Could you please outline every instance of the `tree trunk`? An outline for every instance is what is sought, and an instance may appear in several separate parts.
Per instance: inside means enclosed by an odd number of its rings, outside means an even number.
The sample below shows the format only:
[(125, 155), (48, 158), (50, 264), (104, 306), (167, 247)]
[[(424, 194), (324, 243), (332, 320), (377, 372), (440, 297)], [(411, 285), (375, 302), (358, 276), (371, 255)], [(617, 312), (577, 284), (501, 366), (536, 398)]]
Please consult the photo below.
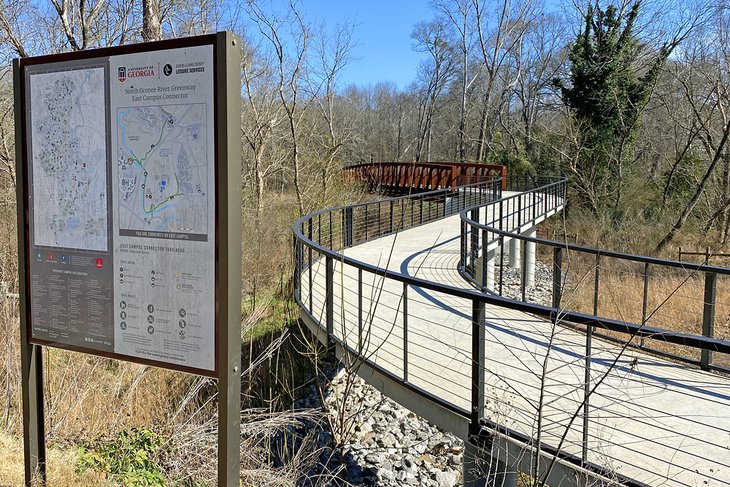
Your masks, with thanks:
[(707, 183), (708, 182), (718, 163), (722, 159), (723, 154), (730, 130), (730, 122), (728, 122), (724, 128), (723, 135), (714, 153), (713, 159), (704, 176), (700, 182), (695, 192), (688, 202), (678, 219), (668, 233), (661, 241), (656, 248), (657, 253), (662, 251), (673, 239), (676, 234), (683, 226), (703, 192)]
[(142, 37), (145, 42), (156, 41), (162, 38), (161, 30), (160, 9), (159, 0), (143, 0), (143, 22)]

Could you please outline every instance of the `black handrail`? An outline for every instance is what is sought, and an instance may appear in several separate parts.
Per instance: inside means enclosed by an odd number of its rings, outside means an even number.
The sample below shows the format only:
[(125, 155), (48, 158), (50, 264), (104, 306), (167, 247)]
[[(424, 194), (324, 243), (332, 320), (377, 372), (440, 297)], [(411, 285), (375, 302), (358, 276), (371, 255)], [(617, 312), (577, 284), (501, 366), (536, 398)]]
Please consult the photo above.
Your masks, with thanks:
[[(549, 306), (510, 299), (490, 293), (447, 285), (404, 274), (357, 260), (334, 247), (331, 228), (329, 234), (329, 242), (322, 242), (322, 231), (315, 240), (313, 233), (314, 222), (329, 221), (342, 221), (342, 249), (354, 244), (345, 236), (354, 234), (353, 210), (365, 207), (366, 241), (399, 231), (393, 224), (394, 202), (411, 201), (411, 227), (435, 220), (422, 218), (424, 203), (428, 198), (443, 198), (443, 208), (439, 209), (436, 219), (455, 213), (453, 205), (462, 206), (459, 210), (463, 230), (465, 226), (496, 234), (503, 245), (505, 237), (581, 251), (613, 257), (622, 257), (652, 264), (665, 263), (670, 266), (694, 269), (692, 264), (624, 254), (518, 235), (507, 230), (483, 225), (467, 216), (472, 212), (487, 206), (494, 208), (505, 201), (523, 201), (513, 196), (504, 198), (496, 186), (482, 183), (454, 192), (447, 189), (322, 210), (301, 217), (294, 225), (296, 267), (295, 271), (294, 298), (306, 314), (328, 332), (328, 339), (348, 348), (351, 353), (358, 355), (370, 365), (415, 393), (471, 420), (470, 434), (478, 435), (481, 429), (480, 422), (484, 415), (484, 394), (472, 394), (472, 406), (468, 411), (410, 383), (406, 377), (400, 377), (363, 356), (360, 350), (351, 347), (334, 333), (332, 325), (331, 295), (333, 262), (358, 269), (359, 282), (364, 272), (403, 283), (406, 290), (408, 285), (472, 301), (472, 355), (474, 392), (485, 359), (483, 346), (478, 343), (484, 335), (484, 305), (488, 304), (527, 313), (548, 319), (553, 322), (564, 321), (575, 326), (582, 326), (588, 335), (596, 328), (613, 331), (633, 338), (645, 337), (711, 352), (730, 354), (730, 341), (698, 335), (683, 333), (562, 309), (558, 306)], [(532, 222), (564, 207), (567, 195), (567, 182), (563, 180), (526, 180), (519, 184), (512, 183), (512, 188), (527, 189), (539, 211), (532, 211)], [(313, 252), (327, 261), (326, 324), (313, 314), (311, 271)], [(367, 232), (368, 217), (367, 208), (379, 208), (386, 204), (390, 209), (390, 226), (387, 232), (375, 231)], [(581, 458), (566, 454), (581, 465), (602, 475), (610, 475), (603, 467), (589, 463), (585, 450)], [(301, 293), (303, 272), (310, 267), (309, 310)], [(480, 202), (466, 206), (466, 194), (477, 195)], [(421, 218), (414, 219), (414, 201), (420, 200)], [(464, 264), (471, 249), (462, 245), (461, 268)], [(447, 200), (452, 197), (452, 210), (447, 211)], [(729, 269), (717, 268), (719, 274), (730, 273)], [(379, 210), (377, 222), (379, 227), (383, 221)], [(513, 438), (520, 438), (521, 433), (512, 431)], [(531, 222), (519, 218), (520, 226)], [(404, 349), (404, 361), (407, 365), (407, 353)], [(543, 195), (551, 197), (550, 203)], [(704, 271), (709, 266), (700, 266)], [(401, 218), (405, 214), (401, 207)]]
[[(472, 208), (460, 212), (462, 245), (458, 269), (461, 275), (474, 286), (486, 291), (484, 282), (480, 283), (472, 261), (483, 249), (498, 244), (503, 248), (505, 238), (542, 245), (553, 249), (556, 259), (562, 259), (564, 253), (573, 252), (595, 256), (594, 302), (599, 303), (599, 275), (601, 268), (601, 258), (613, 258), (636, 263), (644, 264), (643, 316), (642, 323), (632, 323), (624, 329), (632, 338), (636, 336), (661, 340), (670, 343), (703, 349), (700, 360), (662, 351), (645, 345), (629, 343), (631, 347), (658, 354), (668, 358), (699, 366), (706, 370), (730, 371), (727, 367), (713, 364), (710, 349), (696, 345), (700, 342), (678, 336), (676, 332), (646, 325), (649, 272), (649, 266), (677, 269), (704, 274), (705, 280), (705, 305), (703, 309), (703, 338), (712, 340), (715, 306), (716, 275), (730, 275), (730, 268), (678, 261), (593, 248), (586, 246), (527, 236), (520, 233), (526, 222), (514, 224), (514, 219), (503, 215), (513, 215), (516, 206), (521, 212), (541, 216), (539, 208), (540, 202), (535, 196), (541, 194), (555, 196), (555, 188), (564, 193), (567, 187), (562, 182), (549, 184), (515, 195), (507, 196), (485, 205), (485, 223), (480, 223), (478, 209)], [(561, 264), (556, 262), (557, 267), (553, 274), (553, 309), (560, 313), (562, 322), (573, 322), (573, 311), (560, 307), (562, 283)], [(593, 315), (584, 315), (579, 323), (618, 332), (615, 328), (595, 325), (585, 320), (585, 316), (592, 316), (603, 322), (611, 321), (599, 316), (596, 303)], [(486, 220), (487, 207), (491, 208), (491, 220)], [(522, 281), (522, 299), (525, 300), (524, 275)], [(600, 335), (605, 338), (616, 341), (615, 337)]]

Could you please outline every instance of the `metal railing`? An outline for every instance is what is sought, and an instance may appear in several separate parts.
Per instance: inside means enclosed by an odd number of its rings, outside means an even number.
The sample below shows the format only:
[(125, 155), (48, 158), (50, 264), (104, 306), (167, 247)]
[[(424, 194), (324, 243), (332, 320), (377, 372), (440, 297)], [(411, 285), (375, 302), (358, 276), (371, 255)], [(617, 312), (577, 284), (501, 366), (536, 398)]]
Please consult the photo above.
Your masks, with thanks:
[[(677, 347), (656, 346), (681, 329), (696, 328), (690, 332), (714, 340), (716, 315), (724, 315), (726, 322), (730, 321), (730, 301), (718, 302), (718, 282), (725, 276), (730, 276), (730, 268), (662, 259), (592, 248), (586, 246), (531, 237), (521, 233), (534, 225), (532, 216), (545, 217), (565, 200), (567, 188), (565, 181), (545, 182), (540, 187), (494, 201), (484, 208), (477, 207), (461, 213), (461, 246), (459, 270), (463, 277), (477, 288), (503, 296), (508, 278), (504, 274), (511, 269), (518, 279), (511, 278), (512, 287), (519, 281), (518, 298), (524, 302), (529, 301), (526, 257), (529, 252), (521, 252), (519, 266), (510, 266), (508, 242), (513, 239), (522, 242), (520, 246), (534, 246), (532, 252), (543, 265), (543, 273), (549, 280), (550, 296), (543, 296), (543, 303), (562, 313), (568, 309), (589, 314), (597, 319), (608, 318), (629, 323), (639, 336), (638, 343), (633, 340), (626, 342), (629, 347), (711, 370), (730, 372), (730, 357), (723, 357), (720, 363), (714, 363), (711, 350), (703, 349), (695, 356), (673, 352)], [(494, 281), (487, 290), (487, 259), (481, 257), (485, 248), (494, 250)], [(696, 321), (682, 317), (678, 307), (689, 301), (697, 305), (689, 312)], [(594, 333), (593, 327), (587, 327), (587, 333), (620, 343), (625, 341), (619, 336)], [(624, 289), (614, 290), (605, 283), (621, 284)], [(723, 334), (719, 338), (726, 339), (729, 335)]]
[(371, 188), (381, 190), (385, 189), (414, 192), (472, 185), (487, 180), (500, 178), (503, 183), (503, 190), (507, 181), (506, 176), (506, 167), (501, 165), (476, 164), (447, 162), (381, 162), (356, 164), (342, 168), (345, 179), (362, 181)]
[[(687, 270), (727, 275), (727, 269), (688, 266), (684, 264), (613, 253), (538, 239), (514, 233), (560, 210), (566, 201), (566, 181), (524, 180), (510, 186), (526, 193), (502, 198), (501, 185), (493, 180), (455, 191), (445, 190), (319, 211), (300, 218), (294, 226), (295, 242), (294, 296), (302, 311), (326, 333), (326, 341), (336, 344), (408, 390), (470, 421), (470, 436), (479, 437), (485, 425), (576, 466), (631, 485), (646, 485), (603, 464), (589, 450), (596, 441), (594, 424), (604, 409), (592, 406), (589, 398), (598, 403), (611, 400), (595, 371), (606, 365), (629, 367), (621, 357), (606, 358), (612, 352), (606, 340), (591, 340), (600, 329), (608, 338), (625, 343), (645, 339), (691, 350), (710, 358), (712, 353), (730, 355), (730, 341), (704, 335), (648, 326), (649, 303), (644, 307), (645, 323), (599, 315), (601, 300), (592, 313), (566, 307), (570, 278), (571, 251), (594, 256), (596, 263), (595, 282), (602, 286), (601, 269), (607, 258)], [(546, 439), (538, 441), (526, 430), (534, 419), (531, 396), (536, 392), (533, 385), (502, 384), (498, 369), (514, 367), (504, 356), (486, 352), (499, 346), (505, 355), (517, 353), (494, 337), (500, 327), (488, 324), (504, 319), (497, 309), (537, 317), (562, 329), (582, 331), (585, 352), (576, 352), (581, 345), (562, 353), (573, 358), (562, 367), (577, 366), (582, 373), (571, 400), (575, 415), (566, 426), (546, 415), (542, 421)], [(442, 244), (434, 234), (434, 244), (413, 258), (374, 259), (376, 245), (395, 250), (402, 231), (439, 220), (459, 212), (461, 229), (458, 270), (472, 282), (483, 267), (485, 249), (499, 255), (499, 292), (483, 292), (437, 281), (451, 282), (443, 274), (452, 263), (448, 252), (438, 253)], [(547, 253), (560, 285), (553, 285), (549, 304), (529, 300), (529, 287), (508, 298), (504, 244), (511, 239), (554, 249)], [(537, 323), (518, 333), (501, 326), (503, 334), (525, 334), (527, 344), (553, 339), (539, 335)], [(536, 262), (545, 267), (546, 256), (536, 248)], [(717, 465), (728, 469), (730, 461), (720, 460)], [(495, 411), (511, 411), (495, 420)], [(350, 255), (352, 246), (358, 246), (355, 259)], [(692, 424), (692, 416), (679, 419)], [(554, 401), (567, 400), (565, 394)], [(524, 400), (528, 406), (514, 405)], [(657, 427), (658, 435), (667, 428)]]

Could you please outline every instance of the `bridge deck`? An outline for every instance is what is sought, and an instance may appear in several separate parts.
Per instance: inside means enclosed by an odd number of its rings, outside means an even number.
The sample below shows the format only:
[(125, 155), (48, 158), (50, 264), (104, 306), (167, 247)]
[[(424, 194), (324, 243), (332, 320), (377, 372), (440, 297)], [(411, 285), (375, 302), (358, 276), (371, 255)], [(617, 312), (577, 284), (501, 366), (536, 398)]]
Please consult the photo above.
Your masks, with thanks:
[[(588, 431), (590, 461), (615, 472), (652, 485), (730, 485), (730, 378), (718, 374), (705, 372), (633, 351), (623, 353), (617, 345), (593, 339), (591, 386)], [(334, 334), (357, 349), (358, 345), (358, 323), (363, 323), (362, 350), (369, 359), (393, 373), (465, 410), (470, 409), (471, 387), (471, 301), (409, 286), (404, 295), (403, 283), (364, 272), (360, 281), (357, 269), (336, 263), (334, 277)], [(582, 445), (582, 423), (581, 402), (584, 396), (585, 335), (520, 312), (486, 305), (485, 415), (495, 422), (534, 438), (539, 428), (542, 442), (580, 456)], [(459, 254), (459, 215), (346, 249), (345, 255), (396, 272), (467, 289), (468, 285), (456, 270)], [(316, 319), (325, 322), (325, 261), (317, 259), (302, 277), (302, 301)]]

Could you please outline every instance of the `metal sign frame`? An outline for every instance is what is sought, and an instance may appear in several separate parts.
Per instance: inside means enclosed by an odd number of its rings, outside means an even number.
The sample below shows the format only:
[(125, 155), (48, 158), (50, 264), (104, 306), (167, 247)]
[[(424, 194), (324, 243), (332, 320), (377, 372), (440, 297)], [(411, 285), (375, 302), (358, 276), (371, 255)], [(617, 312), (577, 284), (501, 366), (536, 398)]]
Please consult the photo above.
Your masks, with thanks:
[[(240, 307), (241, 291), (240, 116), (240, 66), (241, 52), (238, 38), (228, 31), (216, 34), (21, 59), (15, 59), (13, 65), (15, 105), (16, 186), (18, 220), (18, 253), (23, 425), (25, 469), (25, 486), (46, 484), (46, 471), (42, 354), (44, 345), (217, 378), (219, 391), (218, 486), (239, 485), (240, 445)], [(26, 121), (25, 67), (76, 60), (107, 59), (120, 55), (207, 45), (213, 46), (213, 75), (215, 184), (215, 371), (206, 370), (35, 339), (31, 335), (29, 260), (30, 256), (29, 234), (30, 222), (28, 198), (29, 193)]]

